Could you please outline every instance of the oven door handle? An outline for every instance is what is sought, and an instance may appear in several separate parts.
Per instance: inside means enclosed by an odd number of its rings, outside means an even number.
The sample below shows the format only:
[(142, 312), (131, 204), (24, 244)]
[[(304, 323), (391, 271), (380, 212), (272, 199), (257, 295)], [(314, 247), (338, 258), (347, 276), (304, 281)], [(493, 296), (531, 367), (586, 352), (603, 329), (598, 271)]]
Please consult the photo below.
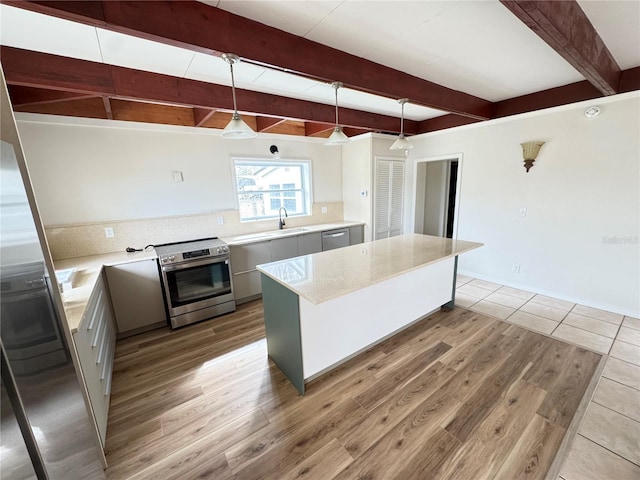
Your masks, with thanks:
[(227, 256), (222, 258), (207, 258), (202, 260), (183, 263), (179, 264), (169, 265), (161, 265), (162, 272), (168, 272), (180, 270), (209, 264), (222, 263), (228, 264), (229, 260)]

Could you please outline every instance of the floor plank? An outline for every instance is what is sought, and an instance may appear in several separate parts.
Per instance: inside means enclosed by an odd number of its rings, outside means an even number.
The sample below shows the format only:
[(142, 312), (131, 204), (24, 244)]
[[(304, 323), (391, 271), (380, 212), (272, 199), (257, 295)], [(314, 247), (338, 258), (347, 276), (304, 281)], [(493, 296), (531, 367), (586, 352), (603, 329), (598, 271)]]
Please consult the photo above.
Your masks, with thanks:
[(598, 363), (600, 355), (462, 308), (437, 313), (418, 322), (307, 384), (305, 396), (301, 396), (267, 356), (261, 301), (241, 305), (236, 312), (178, 330), (161, 329), (118, 341), (107, 440), (108, 478), (120, 480), (213, 478), (223, 480), (351, 479), (355, 478), (415, 480), (461, 478), (544, 478)]

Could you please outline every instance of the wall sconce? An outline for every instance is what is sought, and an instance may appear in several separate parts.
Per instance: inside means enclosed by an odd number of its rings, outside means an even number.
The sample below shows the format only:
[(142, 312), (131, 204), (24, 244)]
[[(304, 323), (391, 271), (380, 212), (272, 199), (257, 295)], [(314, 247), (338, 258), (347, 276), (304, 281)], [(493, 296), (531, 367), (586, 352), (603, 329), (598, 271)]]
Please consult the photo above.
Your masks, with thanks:
[(523, 150), (524, 166), (527, 172), (529, 171), (537, 157), (541, 147), (546, 142), (538, 141), (529, 141), (521, 144)]
[(273, 156), (274, 159), (278, 160), (281, 158), (280, 155), (278, 148), (276, 145), (271, 145), (269, 151), (270, 149), (270, 152)]

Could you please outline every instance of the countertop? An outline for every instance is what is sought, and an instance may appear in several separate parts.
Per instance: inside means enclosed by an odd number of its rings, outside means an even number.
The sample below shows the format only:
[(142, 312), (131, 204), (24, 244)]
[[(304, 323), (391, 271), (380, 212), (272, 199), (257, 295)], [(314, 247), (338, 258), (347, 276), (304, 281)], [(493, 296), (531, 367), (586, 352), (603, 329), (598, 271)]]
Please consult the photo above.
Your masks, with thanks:
[(55, 270), (62, 270), (70, 268), (76, 268), (76, 273), (73, 282), (73, 288), (61, 294), (68, 325), (72, 333), (76, 332), (80, 324), (89, 299), (101, 272), (103, 267), (157, 258), (155, 251), (151, 249), (146, 251), (133, 253), (117, 252), (54, 261)]
[(245, 234), (229, 237), (221, 237), (221, 240), (230, 245), (241, 245), (276, 239), (296, 235), (301, 235), (354, 226), (360, 225), (364, 225), (364, 222), (348, 221), (339, 222), (324, 224), (310, 225), (299, 227), (286, 227), (281, 230), (274, 230), (270, 231)]
[(312, 303), (319, 304), (338, 297), (403, 274), (416, 269), (442, 260), (481, 247), (480, 243), (416, 234), (408, 234), (323, 252), (265, 264), (258, 265), (257, 269)]

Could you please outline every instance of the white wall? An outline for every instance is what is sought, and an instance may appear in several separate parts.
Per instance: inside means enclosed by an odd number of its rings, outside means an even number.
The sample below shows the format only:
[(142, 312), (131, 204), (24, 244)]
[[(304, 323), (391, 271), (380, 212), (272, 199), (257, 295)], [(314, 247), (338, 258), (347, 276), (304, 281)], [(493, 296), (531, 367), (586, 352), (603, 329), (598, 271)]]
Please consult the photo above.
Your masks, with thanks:
[[(343, 188), (342, 195), (344, 206), (344, 218), (348, 220), (365, 222), (364, 241), (372, 241), (372, 209), (371, 205), (372, 185), (372, 141), (370, 135), (364, 135), (353, 139), (350, 143), (342, 146), (342, 168)], [(362, 190), (366, 191), (366, 196), (361, 196)]]
[[(307, 159), (312, 161), (313, 202), (341, 202), (342, 196), (341, 151), (323, 145), (321, 140), (271, 135), (261, 135), (253, 140), (222, 140), (215, 131), (185, 127), (151, 126), (124, 122), (84, 121), (74, 125), (73, 119), (48, 116), (20, 114), (18, 123), (32, 180), (45, 225), (60, 225), (190, 214), (235, 209), (231, 156), (270, 157), (269, 146), (276, 143), (283, 159)], [(173, 170), (184, 172), (184, 183), (174, 183)]]
[[(602, 112), (599, 117), (588, 119), (583, 114), (586, 104), (578, 104), (492, 122), (413, 137), (414, 149), (409, 152), (412, 160), (463, 152), (458, 235), (460, 239), (483, 242), (486, 246), (460, 257), (460, 272), (481, 278), (609, 310), (636, 316), (640, 311), (640, 153), (640, 98), (636, 94), (600, 101)], [(546, 141), (530, 173), (524, 171), (520, 142), (539, 140)], [(408, 185), (413, 185), (413, 168), (408, 168)], [(527, 217), (518, 216), (521, 207), (527, 208)], [(522, 266), (520, 273), (511, 272), (514, 264)]]

